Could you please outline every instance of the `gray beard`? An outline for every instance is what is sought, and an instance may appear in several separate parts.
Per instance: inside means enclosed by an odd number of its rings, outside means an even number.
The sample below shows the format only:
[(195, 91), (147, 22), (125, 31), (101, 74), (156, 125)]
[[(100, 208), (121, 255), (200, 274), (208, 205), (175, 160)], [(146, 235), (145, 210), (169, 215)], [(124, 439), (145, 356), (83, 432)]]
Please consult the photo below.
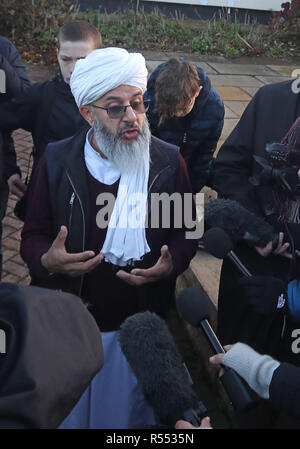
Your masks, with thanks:
[[(97, 116), (93, 113), (94, 119), (94, 131), (97, 144), (100, 150), (115, 167), (119, 170), (121, 174), (137, 172), (141, 170), (147, 157), (149, 157), (149, 150), (151, 134), (148, 122), (146, 116), (144, 117), (144, 121), (142, 126), (135, 141), (128, 144), (124, 144), (121, 139), (121, 133), (126, 127), (124, 126), (115, 137), (106, 126), (101, 123)], [(133, 126), (126, 126), (130, 128)]]

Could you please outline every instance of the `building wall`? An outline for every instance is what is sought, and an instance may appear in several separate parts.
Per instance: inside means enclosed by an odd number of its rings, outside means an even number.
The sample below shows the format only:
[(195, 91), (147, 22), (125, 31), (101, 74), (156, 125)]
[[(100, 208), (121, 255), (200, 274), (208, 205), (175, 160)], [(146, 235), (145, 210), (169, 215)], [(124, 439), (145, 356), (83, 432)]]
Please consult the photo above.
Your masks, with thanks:
[[(247, 21), (253, 22), (254, 21), (263, 24), (269, 24), (272, 17), (272, 12), (268, 10), (246, 8), (244, 4), (250, 4), (257, 7), (263, 4), (265, 9), (265, 5), (276, 4), (281, 4), (281, 0), (190, 0), (167, 0), (169, 1), (160, 0), (80, 0), (79, 3), (82, 10), (89, 8), (99, 9), (102, 12), (112, 13), (113, 12), (125, 12), (129, 9), (142, 9), (147, 13), (158, 10), (170, 17), (175, 17), (179, 14), (183, 14), (187, 18), (206, 20), (219, 16), (219, 14), (224, 14), (224, 9), (243, 23)], [(243, 5), (243, 7), (236, 7), (237, 3)], [(234, 7), (227, 6), (230, 4), (234, 4)], [(217, 6), (212, 3), (226, 6)], [(77, 0), (73, 0), (75, 4)], [(276, 10), (280, 10), (280, 6)], [(208, 5), (204, 6), (205, 2)]]
[[(280, 10), (282, 0), (220, 0), (168, 0), (169, 3), (178, 4), (182, 4), (204, 6), (231, 7), (238, 8), (247, 9), (268, 11), (272, 10), (276, 11)], [(156, 0), (157, 3), (167, 3), (166, 0)], [(145, 2), (152, 0), (144, 0)]]

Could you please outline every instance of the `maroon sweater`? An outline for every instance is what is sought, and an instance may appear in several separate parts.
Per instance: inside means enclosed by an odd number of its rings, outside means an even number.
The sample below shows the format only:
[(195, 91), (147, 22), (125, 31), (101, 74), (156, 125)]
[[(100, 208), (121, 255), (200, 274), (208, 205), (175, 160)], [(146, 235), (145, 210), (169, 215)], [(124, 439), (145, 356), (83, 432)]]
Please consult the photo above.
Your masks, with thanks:
[[(138, 312), (138, 302), (136, 288), (128, 284), (116, 277), (116, 267), (109, 263), (103, 262), (91, 272), (85, 275), (82, 293), (83, 300), (89, 304), (89, 309), (96, 320), (102, 331), (110, 331), (118, 329), (123, 321), (129, 316)], [(32, 275), (39, 277), (48, 277), (49, 273), (41, 266), (41, 257), (50, 247), (55, 237), (52, 230), (51, 209), (46, 164), (43, 158), (38, 169), (36, 185), (40, 187), (33, 192), (33, 196), (22, 234), (21, 255), (29, 267)], [(168, 244), (173, 260), (175, 276), (182, 273), (195, 253), (198, 241), (184, 239), (185, 229), (175, 229), (171, 234)], [(119, 181), (110, 186), (105, 185), (93, 178), (87, 170), (88, 187), (90, 196), (90, 216), (95, 217), (102, 206), (96, 205), (96, 199), (99, 194), (105, 192), (112, 193), (116, 198)], [(96, 224), (96, 220), (90, 220), (90, 227), (87, 232), (86, 250), (92, 250), (97, 254), (102, 248), (106, 235), (106, 229), (99, 228)], [(179, 155), (179, 169), (177, 174), (175, 191), (181, 193), (192, 192), (184, 159)]]

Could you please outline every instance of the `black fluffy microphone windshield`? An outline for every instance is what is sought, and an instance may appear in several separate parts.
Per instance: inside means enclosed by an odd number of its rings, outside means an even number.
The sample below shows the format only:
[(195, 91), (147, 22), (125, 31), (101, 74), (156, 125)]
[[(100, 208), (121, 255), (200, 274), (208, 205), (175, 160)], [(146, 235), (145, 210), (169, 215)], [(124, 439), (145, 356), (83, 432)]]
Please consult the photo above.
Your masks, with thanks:
[(200, 418), (207, 416), (207, 410), (198, 398), (192, 386), (190, 377), (166, 324), (162, 319), (152, 312), (143, 312), (134, 315), (126, 319), (120, 329), (120, 346), (131, 368), (138, 380), (146, 400), (153, 408), (158, 424), (173, 428), (177, 420), (184, 419), (199, 427)]
[(221, 228), (226, 231), (233, 241), (244, 240), (253, 245), (263, 247), (269, 242), (273, 241), (273, 247), (277, 246), (278, 237), (271, 226), (262, 218), (257, 216), (242, 206), (236, 201), (228, 199), (221, 199), (217, 198), (210, 201), (206, 206), (204, 210), (204, 215), (205, 221), (209, 226), (213, 226)]
[(233, 244), (230, 238), (224, 230), (216, 227), (217, 228), (211, 228), (207, 231), (205, 233), (202, 238), (202, 244), (206, 251), (218, 258), (222, 259), (227, 256), (231, 261), (244, 276), (251, 276), (251, 274), (234, 252), (233, 249)]
[(222, 259), (228, 255), (233, 249), (233, 245), (232, 241), (226, 232), (222, 229), (217, 227), (213, 227), (208, 230), (204, 234), (202, 238), (202, 243), (205, 249), (211, 254), (215, 257)]

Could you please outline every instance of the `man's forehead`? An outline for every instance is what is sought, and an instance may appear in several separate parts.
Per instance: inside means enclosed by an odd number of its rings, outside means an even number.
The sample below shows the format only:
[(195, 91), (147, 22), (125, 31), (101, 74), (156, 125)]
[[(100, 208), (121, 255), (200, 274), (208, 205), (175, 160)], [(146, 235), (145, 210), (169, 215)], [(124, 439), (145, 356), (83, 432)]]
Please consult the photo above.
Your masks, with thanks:
[(75, 57), (79, 57), (83, 58), (87, 56), (90, 52), (94, 50), (94, 42), (90, 39), (86, 40), (78, 41), (61, 41), (60, 43), (59, 52), (60, 56)]
[(109, 91), (100, 98), (103, 101), (107, 101), (115, 99), (132, 98), (143, 94), (142, 90), (139, 87), (127, 85), (124, 85), (123, 84)]

